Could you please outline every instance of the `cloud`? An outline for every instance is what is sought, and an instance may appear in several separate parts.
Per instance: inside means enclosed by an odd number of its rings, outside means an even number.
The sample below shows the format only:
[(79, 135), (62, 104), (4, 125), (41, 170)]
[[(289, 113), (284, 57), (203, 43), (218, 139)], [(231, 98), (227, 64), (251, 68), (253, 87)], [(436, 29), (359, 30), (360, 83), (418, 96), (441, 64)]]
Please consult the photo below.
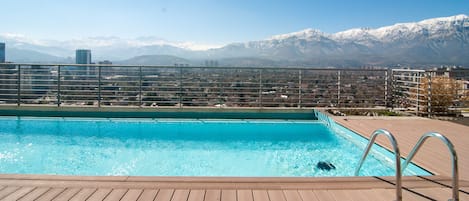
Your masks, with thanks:
[(12, 33), (0, 33), (0, 37), (4, 38), (7, 42), (16, 43), (27, 43), (40, 46), (59, 47), (68, 49), (87, 48), (93, 49), (94, 48), (103, 48), (107, 47), (111, 48), (116, 46), (123, 47), (140, 47), (160, 45), (166, 45), (195, 51), (212, 49), (213, 48), (219, 48), (223, 46), (218, 44), (205, 44), (194, 42), (190, 42), (168, 41), (159, 37), (151, 36), (139, 37), (131, 39), (122, 38), (113, 36), (102, 36), (82, 38), (77, 38), (63, 41), (53, 40), (48, 39), (44, 40), (35, 39), (22, 34)]
[(28, 43), (34, 45), (38, 45), (43, 46), (47, 45), (45, 42), (45, 41), (35, 39), (28, 37), (25, 35), (17, 33), (0, 33), (0, 37), (4, 39), (6, 43), (7, 42)]

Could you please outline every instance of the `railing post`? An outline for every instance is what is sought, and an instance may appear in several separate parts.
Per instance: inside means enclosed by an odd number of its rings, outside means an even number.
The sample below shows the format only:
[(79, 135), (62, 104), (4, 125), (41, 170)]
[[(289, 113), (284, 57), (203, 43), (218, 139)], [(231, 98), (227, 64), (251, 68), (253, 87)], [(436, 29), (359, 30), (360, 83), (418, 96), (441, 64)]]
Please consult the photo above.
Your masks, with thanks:
[(338, 90), (337, 93), (337, 107), (340, 107), (340, 94), (341, 86), (340, 88), (341, 82), (341, 74), (339, 69), (338, 72), (337, 77), (338, 75), (337, 90)]
[(182, 100), (182, 78), (183, 76), (182, 74), (183, 70), (182, 72), (182, 68), (183, 67), (179, 66), (179, 108), (182, 108), (182, 103), (183, 105)]
[(59, 64), (57, 72), (57, 107), (60, 107), (61, 105), (61, 67)]
[(101, 106), (101, 67), (103, 66), (98, 66), (98, 108), (102, 107)]
[(431, 104), (432, 98), (432, 78), (431, 74), (426, 76), (428, 77), (427, 81), (428, 80), (427, 102), (427, 107), (428, 117), (430, 118), (432, 115), (432, 102)]
[(418, 117), (419, 116), (420, 110), (420, 92), (421, 80), (421, 76), (422, 78), (421, 72), (418, 72), (417, 81), (417, 96), (416, 94), (417, 98), (416, 96), (417, 104), (417, 109), (416, 113)]
[[(224, 90), (223, 89), (223, 84), (218, 81), (217, 82), (214, 86), (217, 86), (218, 88), (218, 96), (216, 104), (218, 104), (221, 106), (218, 108), (222, 108), (222, 105), (225, 104), (226, 104), (223, 97)], [(227, 75), (226, 71), (221, 71), (220, 73), (221, 77), (225, 77), (226, 73)]]
[(259, 88), (258, 86), (259, 90), (259, 108), (262, 108), (263, 107), (262, 94), (262, 69), (259, 69)]
[(302, 108), (302, 70), (299, 70), (298, 74), (299, 76), (298, 81), (299, 79), (298, 88), (298, 108)]
[(17, 106), (20, 106), (21, 104), (21, 65), (17, 65), (18, 72), (17, 75), (18, 73), (17, 80)]
[(142, 83), (143, 77), (142, 70), (142, 66), (139, 66), (139, 106), (141, 109), (142, 105), (142, 87), (143, 81)]
[(388, 72), (388, 70), (385, 71), (384, 89), (384, 104), (387, 109), (388, 105), (388, 86), (389, 82), (388, 75), (389, 77)]
[(396, 102), (396, 83), (395, 79), (394, 70), (390, 69), (391, 73), (390, 74), (390, 105), (392, 109), (394, 109)]

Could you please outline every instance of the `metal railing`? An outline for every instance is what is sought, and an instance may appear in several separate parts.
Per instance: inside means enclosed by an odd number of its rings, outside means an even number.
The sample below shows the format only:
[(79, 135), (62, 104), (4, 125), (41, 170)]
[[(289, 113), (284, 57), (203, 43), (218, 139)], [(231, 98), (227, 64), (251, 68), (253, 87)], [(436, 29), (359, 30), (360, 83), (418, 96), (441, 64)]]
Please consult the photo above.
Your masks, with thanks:
[(395, 156), (395, 161), (396, 175), (395, 173), (396, 181), (396, 199), (397, 201), (401, 201), (402, 199), (402, 182), (401, 161), (401, 157), (399, 148), (397, 142), (395, 138), (389, 131), (383, 129), (379, 129), (375, 131), (374, 131), (365, 149), (365, 151), (361, 158), (357, 167), (354, 175), (357, 176), (359, 175), (359, 172), (365, 160), (369, 153), (369, 152), (375, 141), (377, 136), (381, 135), (385, 135), (391, 143)]
[(418, 115), (425, 115), (429, 116), (440, 115), (458, 115), (469, 110), (469, 69), (449, 69), (445, 71), (439, 70), (420, 70), (398, 69), (392, 69), (392, 93), (393, 107), (410, 110), (411, 111)]
[(441, 140), (447, 147), (451, 155), (452, 167), (452, 199), (449, 199), (449, 201), (458, 201), (459, 199), (459, 182), (458, 163), (457, 154), (455, 149), (454, 146), (449, 139), (439, 133), (431, 132), (423, 135), (416, 144), (410, 153), (406, 160), (402, 166), (402, 173), (406, 169), (408, 165), (412, 160), (421, 147), (427, 139), (433, 137)]
[(420, 115), (458, 114), (469, 111), (469, 69), (453, 70), (446, 74), (435, 70), (383, 69), (288, 68), (231, 67), (147, 66), (138, 66), (58, 64), (14, 64), (2, 63), (0, 67), (0, 104), (33, 105), (107, 107), (117, 106), (144, 107), (251, 107), (259, 108), (272, 107), (302, 108), (319, 107), (354, 108), (391, 108), (402, 109)]
[(84, 65), (66, 64), (62, 65), (48, 64), (0, 64), (0, 103), (22, 105), (48, 105), (60, 107), (69, 106), (107, 107), (118, 106), (147, 107), (254, 107), (258, 108), (271, 107), (303, 108), (308, 107), (385, 107), (388, 101), (387, 92), (387, 70), (343, 69), (283, 68), (240, 68), (210, 67), (126, 66), (104, 65)]
[(421, 80), (425, 74), (425, 70), (419, 70), (397, 69), (392, 69), (392, 93), (394, 104), (395, 106), (415, 111), (417, 115), (423, 113), (422, 109), (424, 106), (424, 98), (425, 90), (421, 86)]

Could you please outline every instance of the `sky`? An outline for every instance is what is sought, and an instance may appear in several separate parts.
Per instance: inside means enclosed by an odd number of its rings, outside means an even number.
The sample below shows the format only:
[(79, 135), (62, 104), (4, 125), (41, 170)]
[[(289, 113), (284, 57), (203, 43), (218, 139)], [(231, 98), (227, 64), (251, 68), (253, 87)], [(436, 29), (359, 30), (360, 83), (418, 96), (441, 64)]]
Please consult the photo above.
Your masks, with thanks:
[(348, 29), (364, 27), (375, 28), (405, 22), (414, 22), (430, 18), (450, 16), (460, 14), (469, 15), (469, 0), (0, 0), (0, 33), (18, 34), (37, 39), (67, 40), (81, 38), (103, 36), (113, 36), (122, 38), (155, 37), (171, 41), (190, 42), (205, 44), (222, 45), (235, 42), (242, 42), (265, 39), (275, 35), (299, 31), (309, 28), (317, 29), (327, 33), (334, 33)]

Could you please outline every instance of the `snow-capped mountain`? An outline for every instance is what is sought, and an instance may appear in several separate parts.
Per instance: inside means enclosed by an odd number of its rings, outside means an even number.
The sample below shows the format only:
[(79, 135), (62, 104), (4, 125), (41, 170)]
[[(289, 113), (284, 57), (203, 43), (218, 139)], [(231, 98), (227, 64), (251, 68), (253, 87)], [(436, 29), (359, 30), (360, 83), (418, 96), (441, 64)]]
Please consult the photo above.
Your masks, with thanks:
[(340, 66), (376, 64), (418, 64), (422, 65), (431, 64), (469, 65), (469, 21), (469, 17), (465, 15), (458, 15), (449, 17), (429, 19), (413, 23), (401, 23), (376, 29), (366, 28), (351, 29), (333, 34), (328, 34), (317, 30), (307, 29), (302, 31), (274, 36), (262, 41), (256, 41), (239, 44), (232, 44), (217, 50), (225, 55), (233, 55), (245, 53), (241, 56), (260, 57), (281, 60), (288, 60), (307, 65), (331, 65)]
[(65, 41), (41, 40), (33, 40), (21, 35), (7, 34), (0, 34), (0, 41), (6, 41), (7, 48), (13, 49), (10, 57), (7, 52), (7, 59), (16, 62), (21, 62), (21, 59), (10, 59), (24, 50), (28, 54), (37, 53), (49, 55), (48, 59), (59, 57), (73, 57), (75, 48), (92, 48), (93, 58), (101, 59), (122, 60), (147, 54), (144, 61), (155, 61), (150, 55), (167, 55), (175, 56), (183, 59), (196, 60), (213, 59), (220, 60), (220, 65), (241, 66), (283, 66), (287, 65), (310, 66), (341, 66), (384, 65), (402, 64), (407, 65), (469, 65), (469, 18), (466, 14), (447, 17), (429, 19), (418, 22), (402, 23), (374, 29), (368, 28), (357, 28), (331, 34), (312, 29), (308, 29), (291, 33), (273, 36), (263, 40), (229, 44), (222, 47), (181, 42), (171, 42), (155, 37), (143, 37), (132, 39), (124, 39), (116, 37), (97, 37)]
[(460, 28), (469, 27), (469, 23), (468, 16), (464, 15), (458, 15), (454, 16), (424, 20), (416, 23), (401, 23), (376, 29), (369, 29), (364, 28), (360, 29), (353, 29), (330, 35), (331, 38), (340, 41), (356, 41), (375, 40), (383, 42), (391, 42), (401, 40), (411, 40), (423, 36), (430, 38), (438, 38), (449, 36), (461, 30)]

